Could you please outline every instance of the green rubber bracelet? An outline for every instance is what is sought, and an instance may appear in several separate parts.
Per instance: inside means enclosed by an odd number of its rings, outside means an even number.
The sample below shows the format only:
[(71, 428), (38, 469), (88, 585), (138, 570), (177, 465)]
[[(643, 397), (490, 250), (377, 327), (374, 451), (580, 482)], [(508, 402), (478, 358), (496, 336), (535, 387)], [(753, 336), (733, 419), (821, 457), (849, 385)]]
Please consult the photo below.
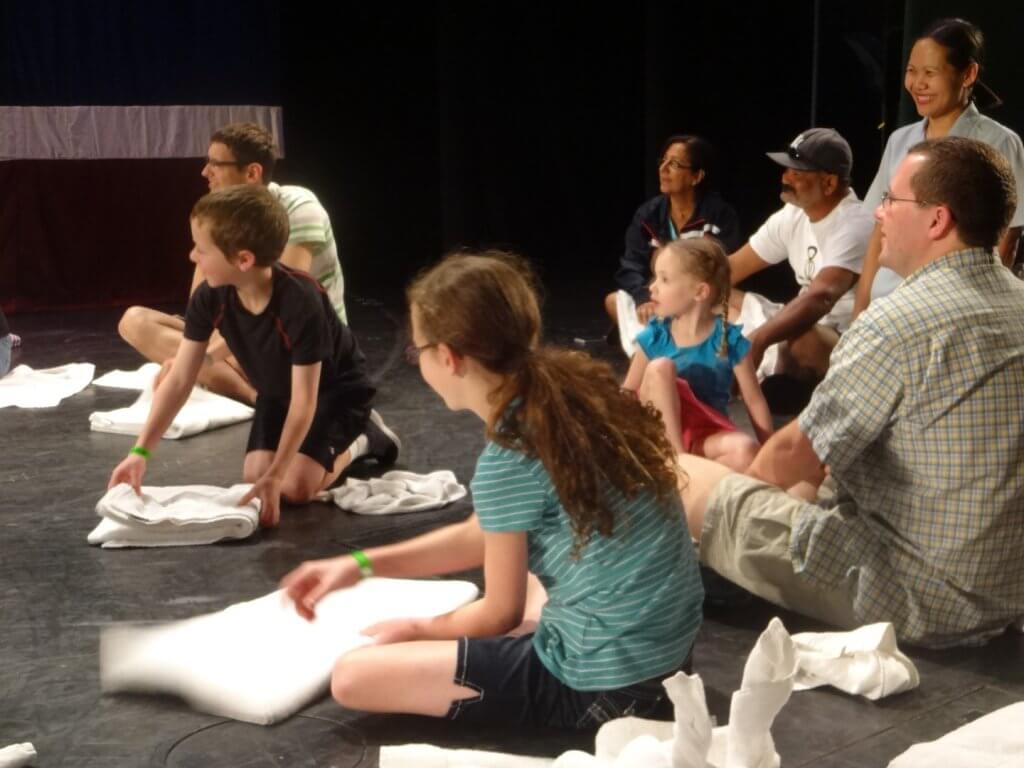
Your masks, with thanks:
[(352, 557), (356, 560), (363, 578), (368, 578), (373, 576), (373, 568), (370, 560), (363, 550), (355, 550), (350, 553)]
[(136, 445), (130, 449), (129, 453), (141, 456), (148, 461), (151, 457), (150, 451), (140, 445)]

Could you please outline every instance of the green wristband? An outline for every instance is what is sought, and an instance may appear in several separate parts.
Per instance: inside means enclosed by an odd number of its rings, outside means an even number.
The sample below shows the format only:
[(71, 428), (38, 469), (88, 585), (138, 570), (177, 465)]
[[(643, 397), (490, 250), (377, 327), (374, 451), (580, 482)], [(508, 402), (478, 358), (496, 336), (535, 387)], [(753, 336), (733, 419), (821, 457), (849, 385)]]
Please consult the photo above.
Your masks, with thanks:
[(141, 456), (148, 461), (151, 457), (150, 451), (140, 445), (136, 445), (130, 449), (129, 453)]
[(370, 560), (364, 551), (360, 550), (355, 550), (350, 553), (352, 557), (356, 560), (363, 578), (368, 578), (373, 576), (373, 568)]

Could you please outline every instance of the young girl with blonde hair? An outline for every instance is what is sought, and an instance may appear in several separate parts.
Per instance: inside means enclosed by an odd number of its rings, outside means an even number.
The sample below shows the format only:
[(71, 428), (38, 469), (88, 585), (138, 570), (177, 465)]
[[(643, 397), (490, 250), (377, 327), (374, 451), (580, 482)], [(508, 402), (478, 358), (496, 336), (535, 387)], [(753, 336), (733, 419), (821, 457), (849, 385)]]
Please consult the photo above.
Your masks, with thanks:
[[(675, 457), (655, 413), (621, 392), (610, 368), (580, 353), (541, 346), (540, 313), (531, 275), (524, 262), (506, 253), (454, 254), (417, 278), (408, 291), (413, 343), (408, 352), (428, 384), (452, 410), (470, 410), (483, 420), (487, 442), (471, 484), (475, 511), (467, 520), (403, 542), (304, 564), (282, 580), (301, 615), (311, 616), (318, 600), (331, 590), (350, 586), (366, 574), (411, 578), (483, 567), (484, 597), (438, 618), (388, 621), (363, 630), (378, 642), (340, 657), (331, 679), (335, 699), (350, 709), (444, 716), (461, 721), (590, 728), (622, 714), (671, 717), (671, 708), (660, 682), (685, 664), (701, 621), (703, 591), (679, 499)], [(536, 617), (537, 594), (548, 596)]]
[(689, 453), (715, 460), (741, 473), (750, 465), (759, 447), (758, 441), (739, 431), (726, 414), (734, 375), (758, 439), (763, 443), (772, 432), (771, 416), (748, 354), (750, 343), (741, 333), (741, 328), (726, 321), (729, 302), (730, 276), (728, 258), (719, 244), (707, 236), (675, 240), (658, 251), (654, 260), (654, 278), (650, 287), (655, 316), (636, 338), (637, 349), (622, 388), (636, 393), (642, 402), (650, 403), (661, 413), (670, 443), (678, 453)]

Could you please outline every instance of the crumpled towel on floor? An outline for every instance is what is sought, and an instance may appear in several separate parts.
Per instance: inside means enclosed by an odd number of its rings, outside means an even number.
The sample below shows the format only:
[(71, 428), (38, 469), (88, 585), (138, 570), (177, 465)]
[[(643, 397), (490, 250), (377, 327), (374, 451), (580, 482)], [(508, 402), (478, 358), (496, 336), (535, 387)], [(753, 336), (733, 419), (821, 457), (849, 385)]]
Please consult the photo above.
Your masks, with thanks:
[(321, 498), (332, 501), (343, 510), (365, 515), (378, 515), (422, 511), (439, 508), (464, 498), (468, 492), (450, 470), (439, 470), (424, 475), (396, 470), (384, 473), (381, 477), (365, 480), (348, 478), (344, 484), (321, 493)]
[(35, 370), (26, 365), (19, 365), (0, 380), (0, 408), (12, 406), (24, 408), (40, 408), (57, 406), (64, 399), (77, 393), (90, 384), (96, 367), (91, 363), (73, 363), (66, 365), (47, 369)]
[(231, 606), (220, 612), (158, 626), (105, 627), (100, 637), (100, 681), (104, 692), (127, 691), (179, 695), (198, 711), (257, 724), (270, 724), (290, 716), (326, 692), (334, 663), (345, 652), (374, 642), (359, 631), (375, 622), (402, 617), (431, 617), (451, 611), (476, 599), (479, 590), (472, 583), (461, 581), (367, 578), (350, 588), (330, 593), (318, 605), (315, 621), (301, 619), (282, 591)]
[(898, 649), (895, 632), (892, 623), (884, 622), (862, 626), (850, 632), (801, 633), (791, 637), (797, 649), (798, 666), (794, 690), (804, 690), (824, 685), (831, 685), (847, 693), (877, 700), (890, 695), (914, 689), (920, 684), (919, 674), (914, 663)]
[(25, 743), (16, 744), (0, 749), (0, 768), (21, 768), (31, 765), (37, 756), (37, 753), (32, 743), (27, 742)]
[(1020, 702), (1005, 707), (977, 719), (946, 734), (937, 740), (914, 745), (889, 763), (889, 768), (1004, 768), (1020, 768), (1024, 763), (1024, 729), (1020, 728), (1024, 720), (1024, 702)]
[(628, 358), (632, 358), (635, 350), (635, 338), (645, 327), (637, 317), (635, 301), (630, 294), (619, 289), (616, 293), (616, 304), (620, 345)]
[(98, 377), (92, 382), (94, 386), (141, 391), (150, 388), (161, 367), (158, 363), (151, 362), (143, 365), (137, 369), (132, 371), (117, 369), (108, 372)]
[(608, 721), (597, 731), (594, 755), (574, 750), (548, 760), (513, 755), (463, 750), (445, 750), (429, 745), (415, 744), (380, 748), (380, 768), (459, 768), (473, 766), (477, 768), (621, 768), (778, 768), (780, 763), (770, 732), (775, 718), (790, 696), (796, 668), (796, 653), (790, 637), (779, 619), (774, 617), (756, 643), (745, 665), (741, 688), (733, 694), (728, 725), (712, 729), (701, 677), (678, 672), (663, 683), (674, 705), (676, 720), (672, 723), (629, 717)]
[(245, 539), (258, 529), (260, 502), (257, 498), (242, 507), (237, 504), (251, 488), (251, 484), (240, 484), (227, 488), (199, 485), (157, 487), (141, 486), (142, 496), (138, 496), (129, 485), (122, 483), (107, 491), (97, 504), (96, 511), (103, 518), (87, 539), (90, 544), (99, 544), (106, 548), (204, 545), (224, 539)]
[[(178, 439), (252, 419), (254, 409), (242, 403), (195, 386), (188, 399), (163, 435), (166, 439)], [(153, 394), (151, 381), (135, 403), (127, 407), (104, 412), (94, 412), (89, 416), (90, 428), (94, 431), (106, 433), (136, 435), (142, 430), (151, 409)]]

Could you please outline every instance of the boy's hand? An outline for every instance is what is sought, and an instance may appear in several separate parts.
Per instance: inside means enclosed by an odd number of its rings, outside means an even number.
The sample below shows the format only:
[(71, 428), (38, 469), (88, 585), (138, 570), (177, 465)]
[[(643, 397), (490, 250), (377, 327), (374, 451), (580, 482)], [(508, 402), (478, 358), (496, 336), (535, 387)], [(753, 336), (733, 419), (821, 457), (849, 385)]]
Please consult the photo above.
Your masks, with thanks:
[(249, 492), (239, 501), (239, 506), (244, 506), (255, 498), (259, 498), (261, 502), (261, 508), (259, 522), (262, 527), (275, 527), (279, 524), (280, 513), (281, 479), (275, 475), (267, 473), (258, 479)]
[(339, 557), (305, 562), (289, 573), (282, 579), (280, 585), (293, 601), (299, 615), (308, 620), (315, 619), (315, 606), (323, 596), (334, 590), (351, 586), (361, 580), (361, 574), (357, 563), (350, 555), (346, 554)]
[(423, 635), (422, 623), (420, 619), (405, 619), (388, 620), (374, 624), (362, 630), (361, 634), (373, 637), (377, 644), (386, 644), (404, 642), (421, 639)]
[(146, 468), (146, 460), (141, 456), (134, 454), (130, 454), (112, 472), (108, 485), (108, 490), (121, 483), (126, 483), (130, 485), (136, 494), (141, 496), (141, 481)]

